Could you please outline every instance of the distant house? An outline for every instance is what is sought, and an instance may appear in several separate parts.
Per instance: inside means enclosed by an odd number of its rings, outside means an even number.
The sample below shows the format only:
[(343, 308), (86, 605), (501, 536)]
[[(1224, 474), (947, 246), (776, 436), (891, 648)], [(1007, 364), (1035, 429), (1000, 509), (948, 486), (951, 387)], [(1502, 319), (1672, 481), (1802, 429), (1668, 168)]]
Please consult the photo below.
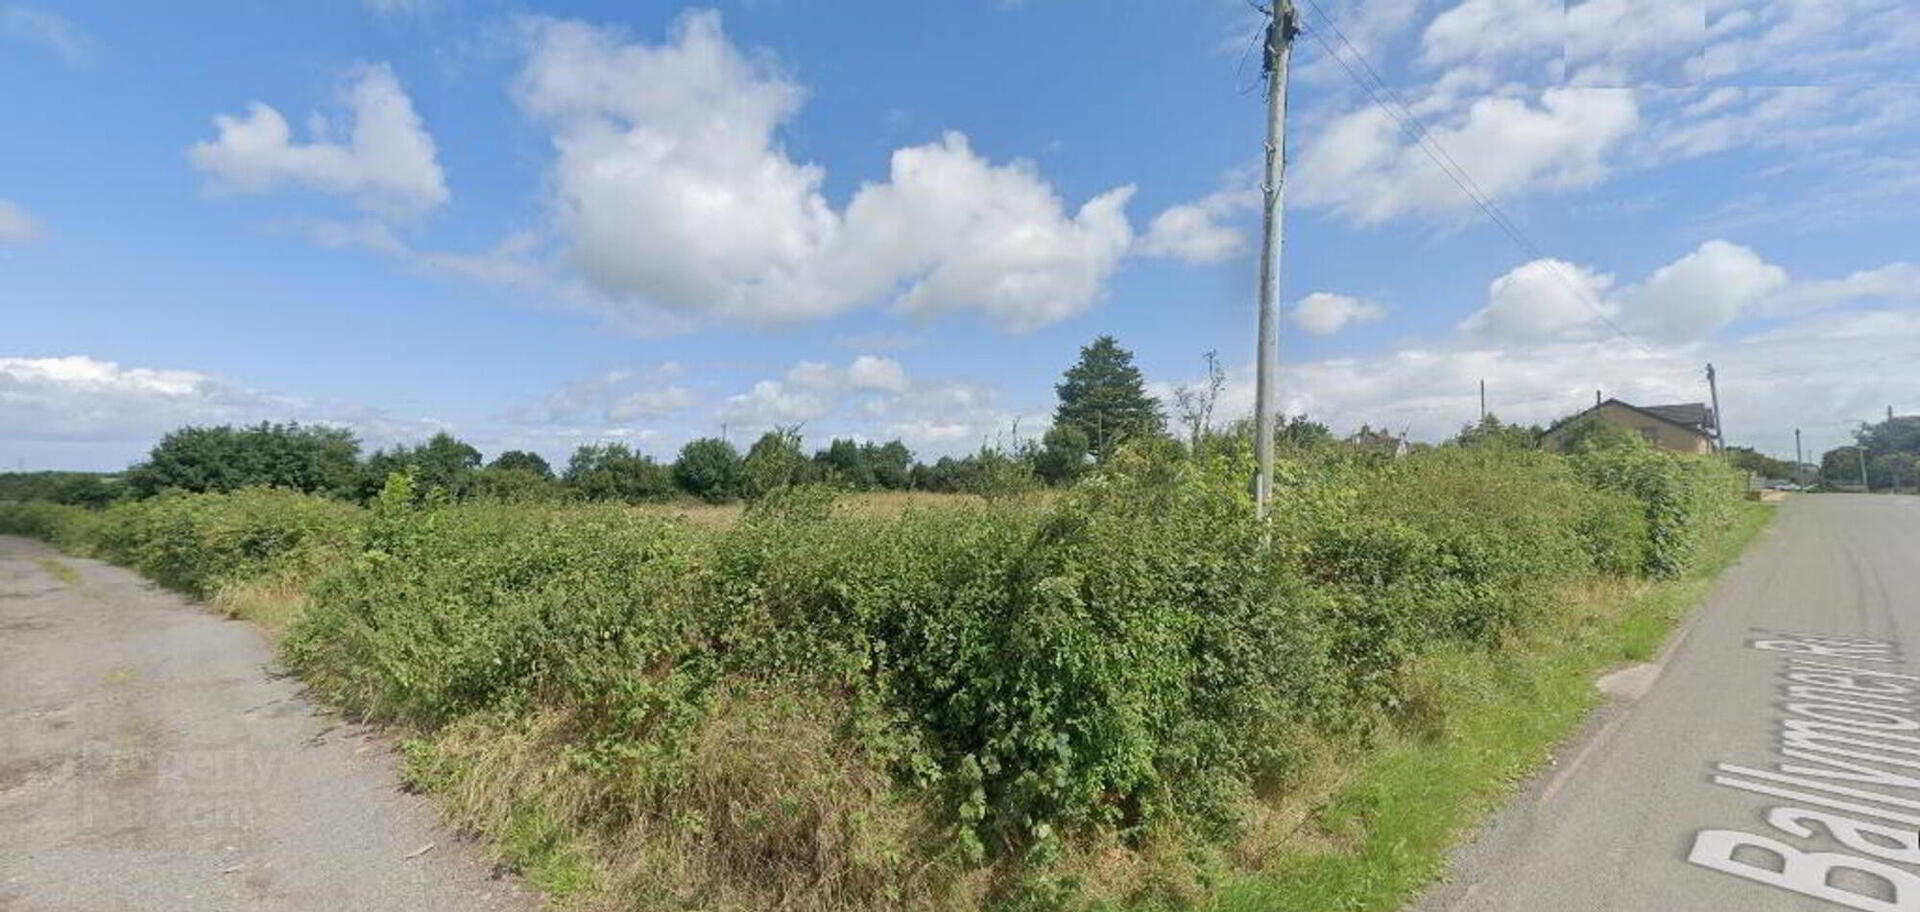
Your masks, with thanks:
[(1556, 451), (1564, 447), (1568, 434), (1580, 420), (1589, 416), (1636, 432), (1656, 447), (1677, 452), (1708, 453), (1713, 450), (1716, 428), (1713, 410), (1701, 402), (1652, 406), (1637, 406), (1615, 399), (1610, 399), (1556, 423), (1542, 435), (1542, 447)]
[(1411, 449), (1411, 445), (1406, 438), (1363, 426), (1360, 430), (1347, 438), (1347, 443), (1357, 447), (1385, 453), (1394, 457), (1405, 456)]

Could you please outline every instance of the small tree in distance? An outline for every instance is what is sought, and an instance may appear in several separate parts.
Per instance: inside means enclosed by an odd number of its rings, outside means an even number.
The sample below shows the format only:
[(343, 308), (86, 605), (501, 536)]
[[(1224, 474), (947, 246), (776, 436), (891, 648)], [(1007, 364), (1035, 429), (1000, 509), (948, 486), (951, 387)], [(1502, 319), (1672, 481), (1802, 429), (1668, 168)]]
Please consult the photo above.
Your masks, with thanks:
[(1213, 414), (1226, 382), (1226, 376), (1216, 351), (1210, 350), (1203, 355), (1207, 366), (1207, 377), (1204, 387), (1179, 386), (1174, 391), (1175, 406), (1181, 424), (1187, 432), (1189, 449), (1197, 453), (1200, 449), (1205, 436), (1212, 426)]
[(488, 468), (499, 470), (516, 470), (527, 471), (549, 479), (554, 478), (552, 469), (548, 461), (537, 453), (520, 450), (509, 450), (502, 453), (488, 464)]
[(1466, 425), (1456, 436), (1453, 441), (1456, 445), (1470, 447), (1499, 447), (1511, 449), (1535, 449), (1539, 447), (1539, 440), (1543, 432), (1541, 428), (1502, 423), (1494, 414), (1488, 414), (1477, 423)]
[(624, 443), (581, 445), (570, 458), (563, 480), (575, 496), (588, 500), (634, 503), (664, 500), (672, 496), (674, 489), (671, 473), (649, 457), (635, 452)]
[(686, 444), (673, 466), (673, 478), (681, 490), (712, 503), (724, 502), (738, 495), (741, 483), (742, 465), (741, 456), (731, 442), (718, 438), (700, 438)]
[(1059, 486), (1072, 483), (1086, 470), (1090, 443), (1086, 436), (1079, 428), (1072, 426), (1057, 426), (1048, 430), (1042, 439), (1042, 444), (1033, 457), (1035, 474), (1049, 485)]
[(827, 448), (815, 454), (814, 461), (822, 472), (823, 480), (830, 484), (858, 491), (871, 490), (875, 485), (875, 477), (872, 468), (868, 463), (865, 450), (854, 440), (837, 438), (832, 440)]
[(751, 447), (742, 464), (741, 481), (741, 494), (750, 499), (758, 499), (774, 491), (802, 483), (805, 479), (810, 464), (802, 449), (802, 439), (798, 425), (792, 426), (778, 426), (762, 435)]
[(413, 447), (400, 445), (373, 453), (363, 466), (359, 495), (365, 501), (379, 494), (391, 474), (410, 472), (415, 491), (422, 496), (437, 489), (456, 499), (466, 496), (470, 474), (480, 467), (483, 458), (477, 449), (444, 431), (435, 434), (424, 443)]

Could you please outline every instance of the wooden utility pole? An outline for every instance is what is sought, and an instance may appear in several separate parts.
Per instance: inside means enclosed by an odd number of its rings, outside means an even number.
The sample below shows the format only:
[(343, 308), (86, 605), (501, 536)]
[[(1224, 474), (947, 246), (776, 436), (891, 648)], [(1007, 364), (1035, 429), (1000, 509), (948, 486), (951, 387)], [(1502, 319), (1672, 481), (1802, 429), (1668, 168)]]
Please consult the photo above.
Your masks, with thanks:
[(1257, 468), (1255, 495), (1257, 516), (1266, 518), (1273, 487), (1274, 439), (1277, 429), (1278, 320), (1277, 315), (1283, 247), (1283, 225), (1286, 154), (1285, 133), (1291, 44), (1298, 30), (1298, 16), (1293, 0), (1272, 0), (1265, 44), (1265, 67), (1268, 84), (1268, 125), (1263, 188), (1263, 243), (1260, 272), (1257, 356), (1255, 444)]
[(1897, 449), (1892, 449), (1893, 431), (1894, 411), (1892, 406), (1888, 405), (1886, 411), (1886, 426), (1890, 449), (1889, 469), (1890, 473), (1890, 491), (1897, 494), (1901, 488), (1901, 476)]
[(1722, 415), (1717, 394), (1717, 378), (1714, 366), (1710, 362), (1706, 367), (1706, 377), (1709, 384), (1713, 415), (1715, 443), (1718, 451), (1725, 452), (1725, 444)]
[(1486, 385), (1484, 379), (1479, 380), (1480, 421), (1484, 423), (1487, 417), (1486, 394)]

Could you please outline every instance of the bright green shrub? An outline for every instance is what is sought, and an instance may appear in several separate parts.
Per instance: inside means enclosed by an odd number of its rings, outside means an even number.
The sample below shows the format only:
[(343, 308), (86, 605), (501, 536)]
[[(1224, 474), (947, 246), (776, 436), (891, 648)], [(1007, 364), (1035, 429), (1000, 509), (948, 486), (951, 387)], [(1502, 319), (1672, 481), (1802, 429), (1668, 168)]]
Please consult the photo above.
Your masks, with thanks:
[(1576, 520), (1576, 529), (1585, 544), (1594, 569), (1603, 574), (1620, 577), (1630, 577), (1645, 573), (1650, 557), (1651, 544), (1646, 513), (1639, 501), (1629, 494), (1614, 490), (1596, 489), (1591, 492), (1585, 508)]
[(1401, 702), (1401, 672), (1411, 660), (1437, 643), (1459, 641), (1488, 645), (1547, 607), (1556, 590), (1570, 580), (1619, 565), (1612, 552), (1631, 547), (1631, 531), (1594, 522), (1596, 511), (1626, 509), (1618, 498), (1607, 499), (1582, 483), (1561, 458), (1537, 451), (1487, 447), (1442, 447), (1372, 464), (1345, 459), (1314, 466), (1312, 513), (1302, 523), (1306, 574), (1333, 599), (1332, 652), (1356, 711)]
[(98, 529), (92, 534), (91, 550), (96, 556), (137, 569), (162, 584), (196, 596), (206, 596), (221, 582), (249, 577), (273, 561), (303, 548), (338, 548), (346, 545), (365, 511), (341, 502), (283, 490), (255, 488), (227, 494), (174, 494), (114, 505), (102, 513)]
[(743, 475), (742, 456), (730, 441), (719, 438), (700, 438), (686, 444), (671, 468), (674, 482), (682, 491), (712, 503), (726, 502), (740, 495)]
[(485, 708), (524, 708), (537, 699), (583, 703), (632, 724), (642, 720), (622, 696), (667, 685), (646, 678), (664, 657), (688, 651), (689, 612), (685, 589), (697, 581), (694, 534), (681, 524), (617, 507), (562, 508), (494, 504), (412, 507), (404, 484), (394, 484), (377, 501), (354, 559), (314, 584), (307, 612), (284, 643), (288, 662), (356, 713), (402, 719), (430, 727)]
[(35, 501), (23, 503), (0, 503), (0, 534), (21, 535), (45, 540), (63, 549), (80, 553), (89, 553), (94, 535), (100, 523), (100, 513), (82, 507)]
[(1675, 578), (1694, 564), (1702, 548), (1714, 532), (1725, 527), (1743, 492), (1739, 475), (1714, 458), (1657, 450), (1634, 438), (1629, 438), (1622, 444), (1591, 448), (1572, 457), (1573, 466), (1595, 487), (1632, 496), (1642, 504), (1648, 539), (1645, 573), (1660, 578)]

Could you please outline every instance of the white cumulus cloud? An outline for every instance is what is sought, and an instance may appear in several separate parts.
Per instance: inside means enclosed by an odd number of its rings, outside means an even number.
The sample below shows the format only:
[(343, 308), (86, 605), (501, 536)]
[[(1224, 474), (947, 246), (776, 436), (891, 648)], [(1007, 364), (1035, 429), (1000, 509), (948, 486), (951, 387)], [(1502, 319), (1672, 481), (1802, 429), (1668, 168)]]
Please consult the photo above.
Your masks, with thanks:
[(1258, 189), (1229, 189), (1216, 192), (1198, 200), (1169, 207), (1153, 218), (1139, 244), (1140, 253), (1150, 256), (1172, 258), (1191, 264), (1214, 263), (1236, 258), (1250, 247), (1245, 232), (1222, 221), (1244, 210), (1257, 208), (1262, 199)]
[(576, 266), (597, 288), (638, 308), (660, 308), (686, 315), (769, 323), (822, 317), (883, 299), (906, 311), (978, 310), (1011, 331), (1029, 330), (1090, 308), (1133, 242), (1124, 207), (1132, 188), (1116, 187), (1071, 210), (1029, 162), (988, 162), (958, 133), (894, 152), (887, 181), (864, 184), (842, 211), (822, 195), (823, 168), (794, 160), (778, 142), (779, 128), (797, 114), (806, 92), (765, 57), (745, 54), (726, 37), (717, 12), (684, 13), (662, 45), (631, 42), (618, 31), (570, 21), (530, 20), (525, 27), (531, 50), (515, 92), (523, 108), (553, 130), (552, 206)]
[(1625, 294), (1630, 328), (1654, 339), (1682, 341), (1697, 338), (1734, 320), (1755, 305), (1784, 288), (1790, 280), (1786, 270), (1763, 260), (1751, 249), (1722, 240), (1713, 240), (1653, 273), (1644, 283)]
[(881, 356), (861, 355), (850, 364), (846, 372), (848, 385), (855, 389), (869, 389), (899, 393), (908, 390), (909, 381), (903, 366), (897, 360)]
[(1326, 292), (1314, 292), (1301, 299), (1292, 310), (1291, 316), (1295, 323), (1310, 334), (1323, 336), (1334, 334), (1348, 327), (1379, 321), (1386, 316), (1386, 308), (1379, 303), (1354, 297)]
[(333, 140), (334, 125), (316, 115), (308, 141), (297, 141), (285, 117), (271, 106), (255, 101), (244, 116), (216, 115), (217, 138), (195, 144), (187, 151), (190, 162), (210, 177), (218, 188), (255, 194), (290, 184), (350, 197), (363, 208), (387, 215), (419, 214), (446, 202), (449, 197), (435, 144), (391, 69), (383, 64), (358, 68), (342, 98), (349, 122), (341, 139)]
[(628, 421), (638, 418), (656, 418), (682, 411), (695, 405), (699, 400), (696, 394), (682, 386), (670, 385), (663, 388), (632, 393), (619, 399), (607, 410), (606, 417), (613, 421)]
[(1479, 337), (1520, 341), (1587, 339), (1611, 335), (1616, 327), (1636, 338), (1636, 344), (1684, 343), (1702, 339), (1744, 317), (1793, 315), (1865, 301), (1920, 301), (1920, 265), (1893, 263), (1838, 279), (1797, 279), (1750, 248), (1716, 238), (1658, 269), (1636, 284), (1616, 285), (1615, 278), (1563, 260), (1535, 260), (1516, 268), (1490, 284), (1488, 304), (1462, 322), (1461, 329)]
[(905, 369), (899, 361), (884, 356), (860, 355), (843, 368), (816, 361), (801, 361), (788, 370), (784, 381), (794, 386), (811, 390), (842, 392), (862, 390), (875, 390), (891, 392), (904, 392), (910, 385)]
[(1462, 322), (1462, 329), (1472, 334), (1508, 340), (1538, 340), (1590, 335), (1595, 328), (1596, 312), (1610, 318), (1617, 315), (1620, 306), (1609, 298), (1615, 277), (1597, 273), (1567, 261), (1549, 258), (1528, 262), (1491, 281), (1488, 289), (1488, 304)]
[[(1592, 186), (1613, 169), (1612, 154), (1631, 136), (1641, 120), (1635, 94), (1623, 89), (1559, 88), (1542, 92), (1537, 99), (1490, 95), (1479, 97), (1457, 114), (1428, 121), (1431, 138), (1465, 169), (1478, 192), (1496, 200), (1511, 196)], [(1308, 140), (1299, 162), (1300, 203), (1329, 210), (1359, 224), (1375, 224), (1406, 215), (1455, 213), (1473, 204), (1424, 148), (1408, 140), (1399, 121), (1377, 107), (1363, 107), (1335, 118)]]
[(163, 433), (187, 424), (236, 424), (292, 420), (350, 427), (371, 444), (423, 438), (441, 427), (437, 423), (396, 417), (384, 411), (350, 403), (317, 401), (259, 391), (192, 370), (133, 367), (83, 355), (59, 357), (0, 357), (0, 448), (41, 467), (121, 468), (142, 455)]
[(1920, 301), (1920, 264), (1898, 262), (1871, 269), (1859, 271), (1838, 279), (1798, 281), (1766, 301), (1766, 309), (1772, 313), (1793, 314), (1835, 307), (1856, 300), (1867, 300), (1911, 303)]
[(827, 414), (830, 408), (820, 397), (810, 392), (791, 390), (782, 381), (759, 381), (745, 393), (729, 397), (722, 405), (718, 416), (730, 423), (754, 426), (800, 423)]

